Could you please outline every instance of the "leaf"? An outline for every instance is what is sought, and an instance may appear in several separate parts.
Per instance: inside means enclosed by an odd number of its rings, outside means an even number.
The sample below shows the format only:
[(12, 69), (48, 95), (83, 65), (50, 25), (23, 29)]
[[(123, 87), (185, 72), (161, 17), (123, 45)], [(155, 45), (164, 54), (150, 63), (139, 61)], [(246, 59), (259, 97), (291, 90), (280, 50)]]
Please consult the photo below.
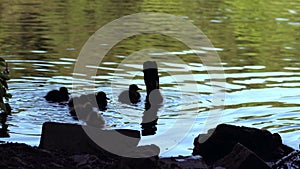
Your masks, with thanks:
[(8, 89), (8, 86), (6, 81), (2, 79), (0, 79), (0, 83), (7, 89)]
[(9, 77), (1, 73), (0, 74), (0, 78), (4, 80), (9, 80)]
[(0, 58), (0, 62), (5, 62), (5, 61), (1, 56)]
[(9, 104), (10, 103), (5, 103), (6, 110), (6, 114), (9, 115), (11, 115), (12, 108), (11, 107)]
[(4, 111), (6, 111), (6, 108), (4, 103), (0, 103), (0, 109)]
[(4, 96), (6, 100), (10, 100), (8, 99), (12, 98), (12, 94), (8, 93), (4, 94), (3, 98)]

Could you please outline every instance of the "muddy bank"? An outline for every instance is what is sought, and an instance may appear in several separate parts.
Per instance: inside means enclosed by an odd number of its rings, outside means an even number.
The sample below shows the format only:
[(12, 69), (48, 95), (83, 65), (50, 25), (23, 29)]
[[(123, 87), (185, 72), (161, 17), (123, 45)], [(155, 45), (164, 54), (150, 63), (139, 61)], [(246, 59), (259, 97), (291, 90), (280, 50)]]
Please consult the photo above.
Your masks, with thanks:
[[(81, 127), (74, 124), (44, 123), (40, 147), (33, 147), (25, 144), (13, 143), (0, 144), (0, 168), (10, 169), (17, 168), (31, 169), (36, 168), (42, 168), (47, 169), (57, 168), (102, 169), (141, 169), (184, 169), (193, 168), (210, 169), (214, 168), (239, 169), (251, 169), (255, 168), (264, 169), (300, 169), (300, 152), (282, 144), (279, 134), (272, 134), (268, 131), (250, 128), (220, 124), (215, 130), (211, 130), (208, 134), (210, 137), (203, 142), (199, 141), (200, 137), (206, 138), (204, 134), (195, 138), (193, 155), (186, 157), (181, 156), (165, 158), (159, 158), (159, 148), (154, 145), (144, 146), (137, 146), (140, 136), (136, 130), (118, 130), (117, 132), (134, 139), (127, 142), (124, 140), (115, 140), (113, 144), (119, 150), (128, 152), (130, 150), (141, 157), (137, 158), (122, 157), (108, 152), (100, 148), (96, 144), (92, 144), (91, 140), (85, 135)], [(105, 134), (111, 133), (111, 131), (105, 131)], [(107, 137), (112, 135), (104, 135)]]
[[(101, 154), (72, 153), (64, 151), (56, 150), (47, 150), (29, 146), (30, 145), (15, 143), (0, 144), (0, 150), (1, 154), (0, 159), (0, 168), (7, 169), (23, 168), (26, 169), (42, 169), (65, 168), (92, 169), (138, 169), (142, 168), (149, 169), (176, 169), (199, 168), (205, 169), (212, 168), (212, 166), (209, 166), (199, 157), (194, 156), (184, 157), (156, 158), (156, 157), (145, 159), (129, 159), (113, 157), (109, 157), (105, 155)], [(295, 154), (285, 159), (276, 165), (276, 169), (296, 169), (300, 167), (300, 153), (295, 151)], [(274, 163), (269, 163), (269, 165), (274, 165)]]

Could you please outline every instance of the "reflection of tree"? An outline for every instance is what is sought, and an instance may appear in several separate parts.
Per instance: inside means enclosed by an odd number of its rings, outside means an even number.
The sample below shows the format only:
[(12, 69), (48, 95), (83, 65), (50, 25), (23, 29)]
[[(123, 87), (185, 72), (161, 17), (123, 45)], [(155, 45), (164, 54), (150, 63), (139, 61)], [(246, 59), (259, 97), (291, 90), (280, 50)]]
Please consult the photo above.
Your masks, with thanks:
[[(22, 53), (22, 51), (35, 50), (48, 51), (53, 49), (50, 48), (49, 41), (52, 39), (46, 38), (45, 39), (46, 34), (44, 33), (48, 30), (48, 26), (44, 24), (42, 20), (41, 19), (41, 15), (39, 12), (23, 11), (25, 12), (21, 12), (20, 17), (18, 20), (19, 26), (17, 27), (18, 31), (19, 32), (16, 41), (18, 42), (15, 44), (19, 45), (19, 48), (21, 51), (18, 51), (22, 56), (29, 57), (29, 54), (32, 60), (32, 53), (28, 54), (29, 53)], [(41, 58), (46, 58), (46, 56), (44, 55), (36, 55), (36, 59)]]
[[(6, 21), (5, 27), (6, 25), (9, 28), (2, 27), (3, 33), (1, 36), (0, 43), (5, 45), (0, 45), (0, 50), (18, 57), (18, 60), (36, 60), (45, 60), (50, 58), (50, 55), (53, 51), (53, 47), (50, 43), (52, 39), (46, 34), (49, 32), (49, 26), (45, 24), (45, 22), (42, 17), (44, 11), (41, 11), (38, 3), (28, 4), (24, 3), (24, 4), (17, 6), (17, 8), (10, 8), (14, 14), (10, 21)], [(24, 70), (22, 70), (22, 75), (29, 73), (34, 76), (34, 74), (38, 74), (38, 73), (31, 64), (23, 64)], [(13, 70), (12, 75), (17, 76)]]
[[(30, 50), (34, 50), (51, 51), (51, 46), (49, 42), (51, 39), (47, 37), (46, 33), (49, 31), (49, 26), (45, 24), (45, 22), (42, 17), (44, 11), (41, 11), (38, 7), (39, 3), (34, 5), (38, 8), (33, 8), (29, 5), (23, 5), (19, 6), (18, 11), (14, 11), (15, 15), (9, 23), (11, 24), (6, 23), (6, 26), (9, 26), (8, 30), (3, 27), (4, 33), (1, 40), (7, 47), (12, 47), (10, 48), (15, 50), (10, 52), (16, 52), (21, 55), (26, 54)], [(47, 57), (42, 55), (38, 55), (37, 57)], [(31, 56), (32, 58), (32, 53)]]

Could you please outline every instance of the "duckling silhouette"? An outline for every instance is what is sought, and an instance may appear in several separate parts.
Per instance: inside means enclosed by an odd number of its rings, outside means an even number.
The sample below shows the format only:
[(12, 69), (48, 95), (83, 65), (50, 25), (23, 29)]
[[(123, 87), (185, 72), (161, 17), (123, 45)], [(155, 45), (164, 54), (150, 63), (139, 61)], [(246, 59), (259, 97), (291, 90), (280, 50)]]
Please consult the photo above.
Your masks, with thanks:
[(106, 108), (107, 106), (107, 100), (109, 100), (104, 92), (101, 91), (96, 94), (96, 99), (99, 110), (100, 110), (102, 111), (108, 109)]
[(143, 90), (140, 88), (135, 84), (131, 84), (129, 87), (129, 90), (124, 90), (126, 91), (121, 92), (118, 98), (118, 100), (122, 103), (131, 104), (129, 103), (135, 104), (139, 102), (140, 102), (140, 97), (141, 99), (140, 92), (139, 94), (138, 90)]
[[(69, 112), (70, 114), (73, 118), (73, 119), (77, 120), (81, 119), (79, 120), (84, 119), (85, 119), (84, 115), (85, 115), (84, 111), (84, 107), (82, 106), (76, 106), (72, 108), (72, 110), (71, 108)], [(77, 113), (78, 111), (78, 115)]]
[(86, 118), (86, 123), (89, 127), (90, 126), (96, 127), (103, 128), (105, 124), (105, 121), (102, 116), (98, 114), (99, 113), (95, 111), (91, 111), (91, 113), (90, 111)]
[(86, 121), (87, 118), (89, 113), (94, 112), (93, 107), (91, 103), (87, 103), (82, 105), (74, 105), (76, 106), (72, 108), (69, 113), (70, 113), (70, 114), (75, 120), (79, 120)]
[(44, 97), (47, 101), (54, 102), (62, 102), (67, 101), (69, 100), (69, 96), (68, 89), (65, 87), (60, 87), (60, 89), (58, 90), (53, 90), (48, 92)]
[(76, 104), (78, 104), (77, 106), (81, 105), (82, 106), (88, 102), (88, 100), (87, 95), (83, 94), (84, 95), (77, 96), (70, 99), (67, 104), (68, 105), (70, 109), (74, 108), (74, 100), (76, 100)]
[[(79, 97), (75, 97), (70, 99), (68, 103), (68, 104), (70, 111), (70, 115), (71, 113), (74, 114), (75, 112), (74, 107), (84, 106), (85, 104), (89, 103), (95, 107), (97, 106), (98, 109), (102, 111), (107, 109), (107, 100), (109, 100), (104, 92), (101, 91), (96, 94), (96, 95), (93, 93), (80, 95)], [(75, 103), (79, 105), (74, 105), (74, 100), (76, 100), (76, 102)]]
[(103, 128), (105, 123), (105, 121), (101, 115), (97, 113), (99, 112), (95, 110), (94, 111), (92, 104), (88, 102), (89, 103), (87, 103), (83, 105), (75, 105), (75, 107), (69, 111), (70, 115), (76, 120), (80, 120), (86, 122), (86, 124), (90, 126)]

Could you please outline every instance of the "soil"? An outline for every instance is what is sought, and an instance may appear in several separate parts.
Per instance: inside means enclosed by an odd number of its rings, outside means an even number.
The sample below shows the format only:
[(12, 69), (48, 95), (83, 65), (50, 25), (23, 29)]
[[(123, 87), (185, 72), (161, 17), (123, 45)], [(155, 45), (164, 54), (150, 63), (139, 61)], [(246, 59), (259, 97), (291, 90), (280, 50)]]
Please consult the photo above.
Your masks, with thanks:
[[(107, 156), (103, 154), (93, 154), (77, 153), (73, 153), (57, 150), (47, 150), (36, 147), (34, 147), (21, 143), (6, 143), (4, 144), (0, 144), (0, 150), (1, 154), (0, 159), (0, 168), (3, 169), (57, 169), (61, 168), (74, 169), (141, 169), (139, 168), (148, 169), (172, 169), (199, 168), (206, 169), (210, 168), (205, 163), (202, 158), (198, 156), (194, 156), (184, 157), (182, 156), (166, 158), (161, 158), (155, 157), (144, 159), (132, 159), (117, 157)], [(291, 157), (285, 159), (285, 158), (276, 165), (276, 169), (300, 169), (300, 151), (295, 151)]]

